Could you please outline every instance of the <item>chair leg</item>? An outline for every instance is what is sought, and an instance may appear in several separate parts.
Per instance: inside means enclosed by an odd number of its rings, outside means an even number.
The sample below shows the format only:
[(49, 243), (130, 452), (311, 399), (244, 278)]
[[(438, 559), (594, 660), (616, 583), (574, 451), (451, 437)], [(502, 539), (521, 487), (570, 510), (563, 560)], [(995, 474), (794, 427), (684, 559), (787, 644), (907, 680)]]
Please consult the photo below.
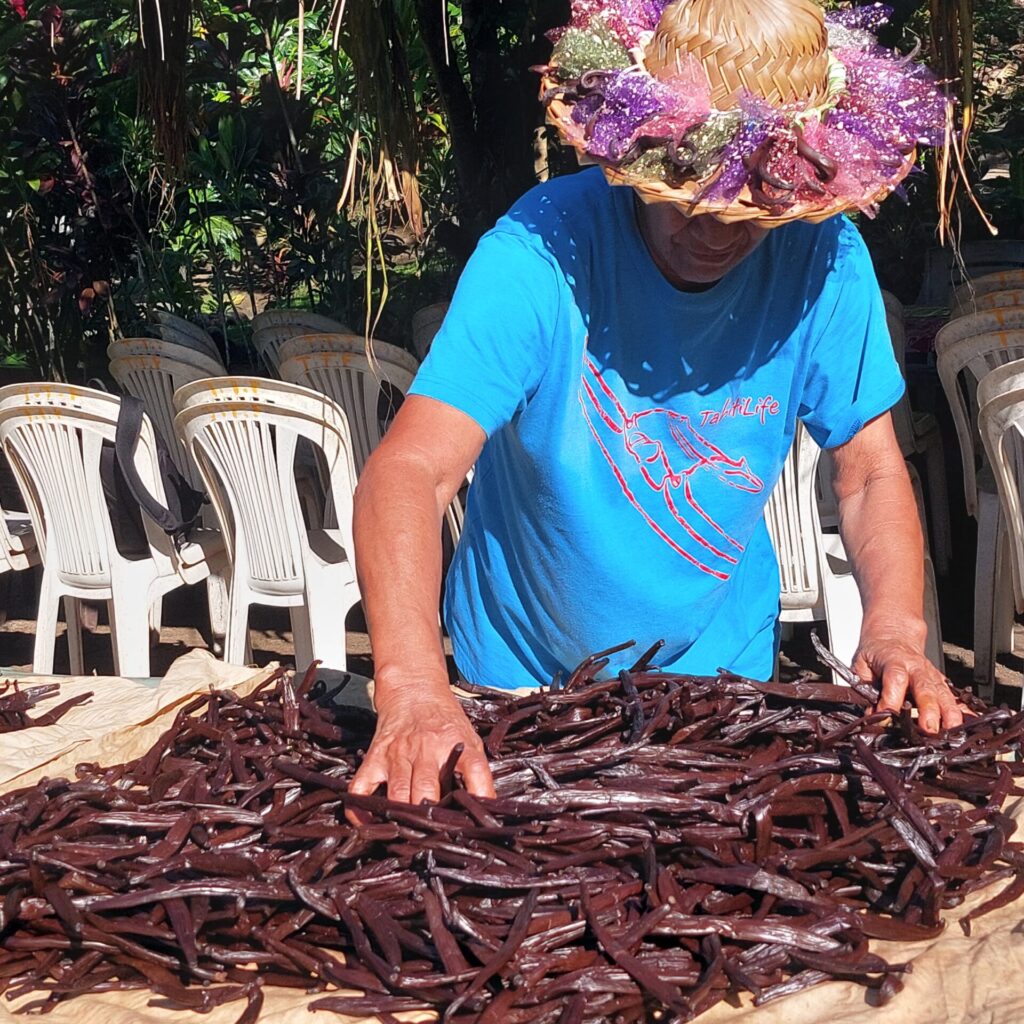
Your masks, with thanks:
[(210, 624), (211, 637), (215, 654), (222, 654), (227, 628), (227, 624), (229, 613), (229, 588), (226, 576), (221, 574), (211, 574), (206, 580), (207, 601)]
[(79, 599), (66, 595), (63, 599), (66, 622), (66, 632), (69, 656), (69, 670), (72, 675), (82, 675), (84, 671), (84, 664), (81, 621), (80, 616), (80, 604)]
[(295, 667), (297, 673), (302, 673), (314, 659), (312, 634), (308, 610), (305, 605), (291, 607), (289, 611), (292, 630)]
[(38, 605), (33, 658), (33, 673), (47, 675), (53, 673), (54, 651), (56, 640), (56, 632), (60, 595), (55, 591), (51, 579), (44, 569)]
[(145, 600), (140, 601), (138, 592), (125, 587), (119, 597), (115, 589), (115, 597), (109, 602), (111, 634), (113, 648), (115, 673), (120, 676), (131, 678), (147, 678), (150, 674), (150, 604)]
[(159, 644), (162, 620), (163, 595), (156, 598), (150, 608), (149, 615), (149, 629), (153, 635), (151, 639), (153, 643)]
[(939, 576), (946, 577), (948, 573), (952, 547), (947, 484), (943, 449), (940, 441), (929, 445), (925, 452), (925, 467), (928, 496), (929, 523), (932, 531), (933, 549), (935, 568)]
[(994, 648), (996, 654), (1012, 652), (1014, 647), (1014, 633), (1015, 611), (1011, 561), (1010, 540), (1005, 524), (1005, 520), (1001, 518), (999, 543), (997, 549), (997, 571), (995, 581), (994, 620), (993, 624)]
[(346, 621), (347, 614), (358, 600), (358, 595), (347, 588), (333, 600), (324, 600), (325, 592), (312, 595), (307, 591), (307, 603), (303, 611), (307, 620), (310, 648), (307, 661), (300, 667), (298, 644), (296, 648), (296, 666), (303, 669), (311, 660), (318, 660), (327, 668), (343, 671), (347, 671), (347, 644)]
[(979, 695), (990, 701), (993, 695), (996, 639), (995, 631), (997, 580), (997, 568), (1001, 562), (1001, 536), (1003, 532), (998, 497), (994, 492), (978, 490), (978, 535), (974, 603), (974, 679)]
[(249, 641), (249, 606), (247, 602), (233, 601), (228, 609), (224, 643), (224, 659), (225, 663), (242, 665), (247, 664), (251, 658), (251, 651)]
[[(863, 613), (859, 590), (852, 574), (832, 575), (822, 573), (822, 582), (830, 649), (837, 659), (846, 665), (851, 666), (859, 645)], [(843, 683), (837, 676), (834, 682)]]
[(925, 575), (924, 600), (924, 616), (928, 631), (926, 641), (925, 653), (929, 660), (941, 671), (945, 672), (945, 663), (944, 650), (942, 644), (938, 597), (935, 579), (935, 571), (931, 558), (926, 554), (924, 562)]

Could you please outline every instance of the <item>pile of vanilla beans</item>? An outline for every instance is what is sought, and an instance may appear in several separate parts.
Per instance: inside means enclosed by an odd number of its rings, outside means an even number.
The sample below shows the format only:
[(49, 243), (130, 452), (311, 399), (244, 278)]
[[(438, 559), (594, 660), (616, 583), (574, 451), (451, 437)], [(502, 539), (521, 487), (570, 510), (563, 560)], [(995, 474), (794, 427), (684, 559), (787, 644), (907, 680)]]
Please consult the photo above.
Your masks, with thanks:
[(88, 701), (94, 695), (90, 692), (78, 695), (67, 700), (35, 718), (30, 717), (27, 712), (40, 702), (59, 693), (60, 689), (59, 684), (45, 684), (23, 688), (15, 681), (4, 681), (0, 686), (0, 733), (8, 733), (25, 729), (50, 725), (56, 722), (73, 707)]
[[(943, 912), (985, 887), (988, 898), (960, 924), (1024, 895), (1024, 850), (1001, 806), (1019, 791), (1024, 715), (971, 702), (978, 716), (940, 738), (921, 735), (909, 711), (892, 719), (870, 713), (871, 692), (816, 682), (764, 685), (728, 675), (702, 679), (648, 670), (649, 653), (630, 671), (596, 682), (603, 660), (588, 659), (566, 683), (524, 698), (484, 693), (466, 705), (491, 757), (498, 798), (478, 800), (461, 787), (450, 758), (442, 803), (415, 807), (346, 792), (372, 731), (372, 718), (335, 706), (311, 673), (296, 685), (280, 674), (246, 697), (217, 692), (195, 700), (144, 758), (119, 767), (80, 766), (77, 781), (46, 781), (0, 798), (0, 987), (21, 1011), (45, 1012), (81, 994), (148, 988), (161, 1006), (206, 1011), (226, 1001), (245, 1000), (239, 1024), (258, 1020), (266, 984), (323, 993), (310, 1008), (387, 1019), (401, 1010), (434, 1009), (448, 1022), (567, 1024), (691, 1019), (732, 992), (750, 991), (759, 1004), (834, 977), (859, 982), (881, 1003), (898, 991), (908, 964), (888, 962), (869, 949), (869, 939), (920, 941), (943, 930)], [(346, 822), (346, 809), (366, 818), (358, 828)]]

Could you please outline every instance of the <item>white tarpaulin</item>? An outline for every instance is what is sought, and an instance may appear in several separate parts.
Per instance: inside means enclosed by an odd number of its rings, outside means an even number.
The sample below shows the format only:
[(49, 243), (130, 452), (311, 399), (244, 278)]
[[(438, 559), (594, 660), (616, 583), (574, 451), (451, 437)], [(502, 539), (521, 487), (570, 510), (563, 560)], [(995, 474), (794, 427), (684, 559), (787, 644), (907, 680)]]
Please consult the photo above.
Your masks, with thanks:
[[(701, 1024), (999, 1024), (1024, 1024), (1024, 899), (974, 922), (971, 938), (965, 937), (955, 921), (971, 908), (997, 894), (1004, 881), (948, 913), (946, 931), (937, 939), (916, 943), (873, 943), (871, 948), (892, 962), (913, 961), (913, 972), (905, 976), (905, 989), (883, 1008), (869, 1006), (863, 987), (848, 982), (832, 982), (757, 1009), (747, 1000), (736, 1006), (722, 1002), (700, 1018)], [(173, 720), (182, 704), (213, 686), (251, 692), (273, 669), (256, 671), (225, 666), (204, 652), (192, 652), (176, 662), (155, 688), (127, 680), (93, 677), (61, 680), (61, 694), (50, 703), (41, 704), (35, 713), (90, 688), (96, 694), (89, 704), (72, 709), (58, 724), (0, 737), (0, 791), (32, 783), (45, 776), (73, 775), (75, 763), (117, 764), (145, 752)], [(152, 993), (142, 991), (82, 996), (46, 1015), (49, 1024), (178, 1024), (193, 1019), (198, 1024), (234, 1024), (245, 1003), (226, 1004), (202, 1016), (149, 1005)], [(261, 1024), (308, 1024), (343, 1019), (325, 1012), (312, 1016), (306, 1007), (314, 997), (294, 990), (267, 988)], [(0, 1001), (0, 1024), (25, 1020), (10, 1011), (36, 997), (30, 995), (12, 1004)], [(1024, 827), (1024, 799), (1009, 808), (1020, 827)], [(428, 1015), (398, 1015), (409, 1020), (430, 1019)]]

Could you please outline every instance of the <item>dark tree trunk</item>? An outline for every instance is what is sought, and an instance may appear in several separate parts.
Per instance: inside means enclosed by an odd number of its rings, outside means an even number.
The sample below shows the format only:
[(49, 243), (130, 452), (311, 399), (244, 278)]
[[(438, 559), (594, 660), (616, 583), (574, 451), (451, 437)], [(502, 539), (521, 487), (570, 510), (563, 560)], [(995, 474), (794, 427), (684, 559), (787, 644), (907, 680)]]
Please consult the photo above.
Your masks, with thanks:
[(543, 112), (537, 99), (539, 78), (528, 67), (546, 61), (551, 49), (544, 33), (569, 19), (569, 0), (462, 0), (462, 26), (466, 41), (468, 64), (464, 74), (456, 65), (453, 48), (449, 45), (446, 62), (444, 29), (435, 0), (415, 0), (417, 19), (449, 127), (461, 194), (459, 208), (461, 225), (469, 247), (535, 180), (532, 136), (537, 126), (543, 123)]

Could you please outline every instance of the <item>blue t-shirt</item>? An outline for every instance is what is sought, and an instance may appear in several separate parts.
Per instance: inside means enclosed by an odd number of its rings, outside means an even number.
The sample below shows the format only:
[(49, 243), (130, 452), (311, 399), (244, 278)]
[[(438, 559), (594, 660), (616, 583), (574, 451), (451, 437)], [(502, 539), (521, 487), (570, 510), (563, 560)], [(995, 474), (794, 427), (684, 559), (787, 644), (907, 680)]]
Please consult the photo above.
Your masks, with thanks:
[(459, 671), (472, 683), (505, 688), (543, 684), (593, 652), (632, 638), (638, 644), (609, 665), (608, 673), (627, 666), (656, 639), (666, 640), (657, 662), (668, 670), (705, 674), (723, 667), (756, 678), (772, 676), (779, 599), (778, 568), (763, 518), (764, 505), (786, 459), (799, 417), (822, 447), (841, 445), (900, 398), (904, 386), (890, 344), (880, 293), (863, 241), (843, 216), (818, 225), (797, 222), (772, 230), (756, 250), (710, 290), (679, 292), (658, 271), (638, 230), (631, 189), (609, 187), (597, 168), (540, 185), (521, 199), (481, 241), (462, 275), (447, 317), (411, 390), (466, 412), (488, 435), (469, 494), (465, 528), (448, 575), (444, 613)]

